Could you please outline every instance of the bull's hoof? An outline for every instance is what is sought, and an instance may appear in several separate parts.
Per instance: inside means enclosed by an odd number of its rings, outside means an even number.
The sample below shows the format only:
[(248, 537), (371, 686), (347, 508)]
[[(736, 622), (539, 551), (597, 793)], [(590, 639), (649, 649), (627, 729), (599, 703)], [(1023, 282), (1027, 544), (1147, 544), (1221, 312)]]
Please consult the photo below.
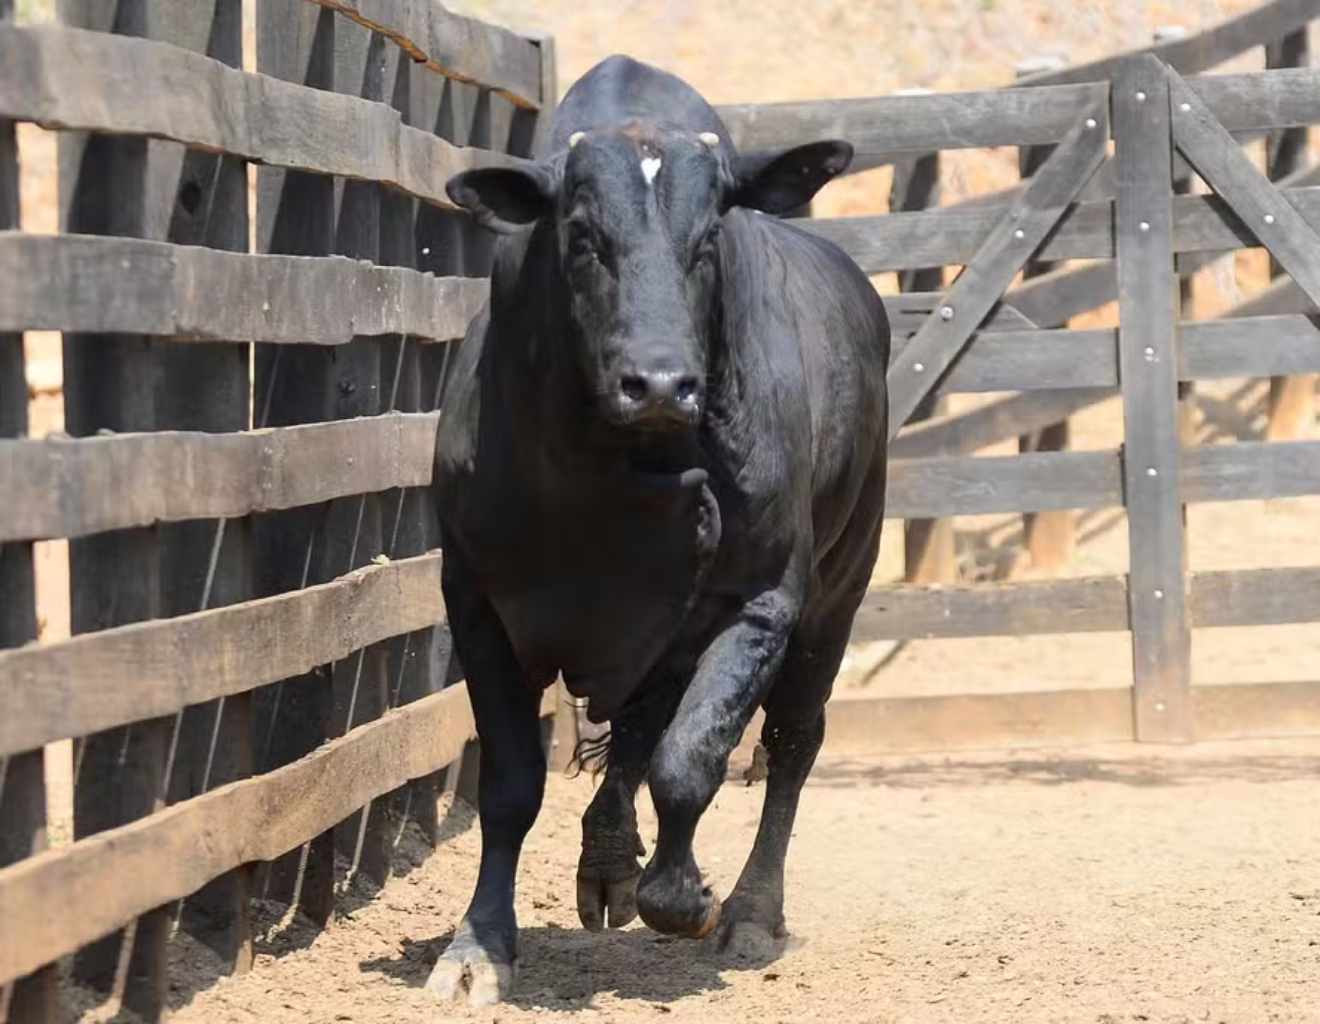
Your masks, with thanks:
[(431, 972), (424, 988), (440, 1001), (447, 1003), (459, 1002), (473, 1008), (494, 1005), (507, 999), (511, 993), (516, 979), (516, 960), (503, 962), (479, 946), (472, 938), (459, 934), (438, 960)]
[(577, 880), (577, 906), (580, 920), (585, 928), (594, 932), (600, 931), (607, 925), (611, 928), (622, 928), (638, 916), (637, 892), (639, 872), (629, 877), (611, 882), (594, 873), (579, 873)]
[(788, 934), (781, 913), (740, 898), (735, 894), (726, 905), (721, 920), (703, 942), (703, 950), (707, 955), (720, 959), (752, 964), (767, 964), (779, 958), (785, 949)]
[(637, 893), (638, 910), (645, 924), (657, 932), (697, 939), (704, 938), (714, 930), (720, 921), (721, 904), (710, 888), (685, 884), (667, 885), (660, 879), (648, 879), (644, 874)]

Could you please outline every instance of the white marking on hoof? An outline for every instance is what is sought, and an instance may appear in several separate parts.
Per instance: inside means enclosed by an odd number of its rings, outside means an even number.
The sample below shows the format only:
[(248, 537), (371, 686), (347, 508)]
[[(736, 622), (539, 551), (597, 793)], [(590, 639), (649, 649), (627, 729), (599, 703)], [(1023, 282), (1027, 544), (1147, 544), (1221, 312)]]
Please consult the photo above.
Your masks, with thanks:
[(640, 160), (640, 166), (644, 177), (648, 185), (652, 184), (662, 165), (662, 160), (657, 157), (647, 157)]
[(442, 956), (435, 965), (424, 987), (440, 1002), (465, 1003), (472, 1008), (491, 1006), (505, 1000), (512, 992), (516, 975), (516, 966), (478, 961), (473, 962), (460, 959), (448, 959)]

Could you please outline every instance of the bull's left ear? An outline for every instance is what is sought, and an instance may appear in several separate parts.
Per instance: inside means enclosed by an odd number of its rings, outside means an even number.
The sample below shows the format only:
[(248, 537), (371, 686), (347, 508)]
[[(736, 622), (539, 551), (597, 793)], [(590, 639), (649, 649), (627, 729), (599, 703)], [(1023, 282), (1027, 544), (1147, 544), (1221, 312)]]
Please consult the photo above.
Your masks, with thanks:
[(445, 190), (456, 205), (471, 212), (479, 223), (491, 230), (501, 233), (511, 233), (534, 222), (554, 209), (555, 178), (550, 168), (542, 164), (530, 162), (522, 166), (482, 168), (463, 172), (450, 179)]
[(750, 208), (773, 214), (784, 214), (808, 203), (825, 184), (846, 170), (852, 159), (854, 151), (851, 144), (838, 140), (828, 140), (808, 144), (773, 153), (751, 153), (739, 158), (736, 173), (736, 183), (729, 200), (729, 205)]

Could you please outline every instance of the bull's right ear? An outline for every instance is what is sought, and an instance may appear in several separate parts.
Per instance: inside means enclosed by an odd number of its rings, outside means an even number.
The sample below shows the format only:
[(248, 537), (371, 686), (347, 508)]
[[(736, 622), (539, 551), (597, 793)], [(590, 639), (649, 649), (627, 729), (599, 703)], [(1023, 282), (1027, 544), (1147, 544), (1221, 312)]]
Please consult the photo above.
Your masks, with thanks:
[(501, 233), (511, 233), (534, 222), (553, 209), (555, 191), (553, 175), (547, 166), (537, 163), (528, 163), (517, 168), (494, 167), (465, 171), (451, 178), (446, 187), (447, 194), (456, 205), (472, 213), (478, 222), (489, 229)]

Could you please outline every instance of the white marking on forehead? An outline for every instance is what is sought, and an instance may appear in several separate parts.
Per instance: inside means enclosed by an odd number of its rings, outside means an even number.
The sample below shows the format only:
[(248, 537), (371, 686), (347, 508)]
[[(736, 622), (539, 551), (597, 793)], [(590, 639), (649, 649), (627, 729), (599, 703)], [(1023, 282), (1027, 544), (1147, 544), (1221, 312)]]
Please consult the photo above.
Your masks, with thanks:
[(641, 170), (648, 186), (652, 184), (662, 165), (662, 160), (658, 157), (645, 157), (640, 162)]

